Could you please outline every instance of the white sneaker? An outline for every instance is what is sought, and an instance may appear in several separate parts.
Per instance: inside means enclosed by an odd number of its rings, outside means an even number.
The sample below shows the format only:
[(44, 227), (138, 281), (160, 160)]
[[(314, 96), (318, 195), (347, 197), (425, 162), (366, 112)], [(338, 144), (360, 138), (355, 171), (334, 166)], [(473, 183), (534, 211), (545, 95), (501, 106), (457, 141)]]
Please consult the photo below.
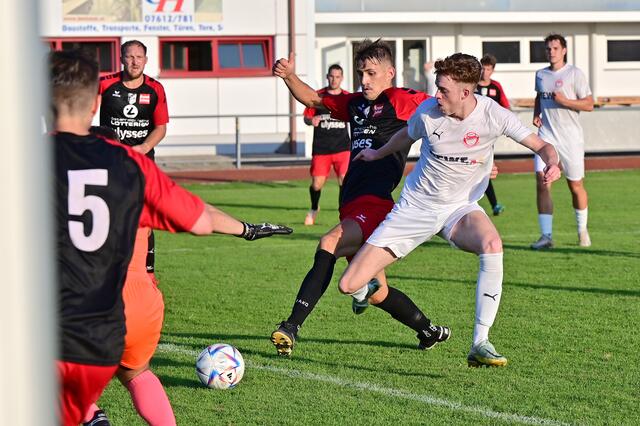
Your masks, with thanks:
[(479, 367), (483, 366), (492, 367), (502, 367), (507, 365), (507, 359), (496, 351), (493, 345), (487, 340), (485, 340), (472, 347), (467, 359), (469, 367)]
[(315, 222), (318, 212), (318, 210), (309, 210), (309, 211), (306, 216), (304, 221), (304, 225), (308, 226), (316, 224), (315, 223)]
[(589, 247), (591, 246), (591, 242), (589, 234), (587, 230), (585, 229), (584, 231), (580, 231), (578, 234), (579, 244), (580, 247)]
[(535, 243), (531, 244), (530, 248), (536, 250), (547, 249), (551, 249), (554, 245), (553, 241), (551, 237), (545, 234), (543, 234)]

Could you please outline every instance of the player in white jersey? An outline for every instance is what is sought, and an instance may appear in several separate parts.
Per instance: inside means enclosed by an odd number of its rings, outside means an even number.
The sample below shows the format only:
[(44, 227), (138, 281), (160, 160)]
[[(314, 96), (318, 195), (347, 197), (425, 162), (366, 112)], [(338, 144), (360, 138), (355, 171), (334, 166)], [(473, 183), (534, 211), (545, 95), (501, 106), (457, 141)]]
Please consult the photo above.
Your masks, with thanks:
[(362, 299), (367, 293), (367, 282), (378, 272), (437, 234), (458, 248), (478, 255), (480, 264), (476, 290), (476, 314), (472, 346), (467, 360), (470, 366), (505, 366), (508, 360), (498, 353), (488, 339), (488, 334), (496, 316), (500, 300), (503, 274), (502, 243), (496, 228), (478, 203), (487, 186), (493, 160), (494, 142), (500, 135), (506, 135), (540, 155), (548, 165), (544, 168), (544, 181), (550, 183), (560, 177), (557, 154), (553, 147), (526, 128), (513, 113), (488, 98), (473, 93), (480, 78), (481, 65), (474, 56), (457, 53), (435, 64), (438, 90), (435, 97), (424, 101), (409, 120), (408, 127), (397, 132), (387, 144), (377, 150), (365, 149), (353, 160), (375, 161), (408, 146), (418, 139), (423, 139), (419, 162), (407, 179), (398, 202), (362, 248), (344, 273), (340, 281), (340, 291)]
[[(546, 50), (550, 65), (536, 72), (535, 89), (537, 93), (535, 103), (533, 123), (539, 129), (538, 136), (554, 145), (558, 153), (571, 194), (576, 217), (579, 245), (585, 247), (591, 246), (591, 241), (587, 228), (588, 198), (583, 182), (584, 176), (584, 142), (583, 131), (579, 121), (579, 111), (593, 111), (594, 104), (593, 97), (587, 81), (581, 70), (574, 66), (566, 63), (565, 58), (567, 50), (565, 38), (558, 34), (551, 34), (545, 38)], [(553, 248), (552, 232), (553, 206), (551, 195), (551, 185), (542, 181), (542, 171), (545, 164), (538, 156), (534, 157), (537, 185), (537, 204), (541, 238), (530, 246), (535, 250)]]

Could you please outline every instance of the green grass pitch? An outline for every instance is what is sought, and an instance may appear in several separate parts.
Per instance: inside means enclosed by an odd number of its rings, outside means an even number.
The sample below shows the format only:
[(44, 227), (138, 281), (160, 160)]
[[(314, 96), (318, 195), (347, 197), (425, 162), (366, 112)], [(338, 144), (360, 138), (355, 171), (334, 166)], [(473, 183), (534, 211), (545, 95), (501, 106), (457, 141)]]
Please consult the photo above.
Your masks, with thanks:
[[(294, 235), (250, 242), (227, 236), (198, 237), (157, 233), (156, 265), (167, 308), (161, 343), (151, 365), (168, 392), (179, 425), (240, 425), (395, 424), (399, 425), (506, 424), (640, 424), (640, 171), (590, 172), (585, 182), (590, 196), (589, 225), (593, 247), (579, 249), (569, 192), (564, 181), (554, 184), (554, 251), (534, 252), (527, 248), (538, 236), (533, 175), (501, 175), (494, 183), (499, 201), (507, 207), (504, 214), (493, 219), (503, 238), (505, 271), (501, 306), (490, 340), (510, 361), (503, 369), (475, 369), (466, 367), (474, 316), (474, 293), (478, 262), (476, 256), (453, 249), (437, 237), (388, 269), (389, 283), (407, 293), (435, 323), (451, 326), (453, 338), (430, 351), (417, 351), (415, 334), (374, 307), (357, 317), (351, 313), (350, 299), (337, 292), (337, 280), (347, 264), (339, 259), (331, 286), (299, 333), (299, 340), (290, 359), (278, 358), (268, 338), (278, 322), (287, 317), (301, 281), (310, 266), (319, 237), (337, 222), (337, 186), (333, 181), (323, 190), (318, 224), (312, 228), (301, 225), (308, 207), (308, 181), (254, 184), (242, 183), (188, 186), (207, 201), (247, 221), (271, 221), (293, 226)], [(210, 390), (201, 386), (194, 372), (195, 357), (208, 343), (226, 342), (239, 348), (247, 364), (243, 381), (231, 391)], [(124, 388), (114, 379), (100, 401), (114, 425), (142, 425)]]

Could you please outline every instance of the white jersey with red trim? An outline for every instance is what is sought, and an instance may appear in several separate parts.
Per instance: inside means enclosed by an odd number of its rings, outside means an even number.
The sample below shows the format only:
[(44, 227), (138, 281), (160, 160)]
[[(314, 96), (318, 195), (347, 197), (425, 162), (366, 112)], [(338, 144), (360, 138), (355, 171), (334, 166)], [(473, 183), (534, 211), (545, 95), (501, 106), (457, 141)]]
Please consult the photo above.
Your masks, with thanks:
[(535, 89), (540, 99), (540, 103), (542, 123), (538, 133), (542, 139), (554, 145), (559, 144), (573, 145), (584, 143), (583, 129), (579, 122), (579, 112), (559, 105), (553, 97), (553, 92), (561, 92), (570, 100), (582, 99), (592, 94), (585, 76), (580, 69), (570, 64), (566, 65), (557, 71), (553, 71), (548, 67), (536, 71)]
[(416, 166), (407, 178), (401, 196), (411, 203), (431, 208), (433, 204), (444, 205), (455, 203), (476, 202), (482, 197), (487, 186), (493, 161), (494, 143), (499, 136), (505, 135), (519, 143), (533, 133), (514, 114), (489, 98), (474, 94), (477, 102), (476, 108), (463, 120), (444, 115), (440, 110), (436, 98), (430, 98), (422, 103), (408, 122), (409, 136), (415, 140), (422, 138), (420, 158)]

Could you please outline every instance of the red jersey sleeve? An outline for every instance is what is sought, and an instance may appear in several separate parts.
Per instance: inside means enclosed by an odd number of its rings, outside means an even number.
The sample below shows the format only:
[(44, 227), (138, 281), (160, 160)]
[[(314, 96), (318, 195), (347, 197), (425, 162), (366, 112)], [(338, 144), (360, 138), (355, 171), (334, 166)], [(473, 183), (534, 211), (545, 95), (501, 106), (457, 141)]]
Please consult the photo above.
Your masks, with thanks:
[(492, 81), (498, 88), (500, 92), (500, 98), (498, 102), (501, 106), (507, 109), (510, 109), (510, 104), (500, 83), (496, 81)]
[(397, 118), (404, 121), (408, 121), (418, 107), (422, 102), (430, 97), (428, 94), (411, 89), (405, 88), (392, 88), (385, 91), (391, 104), (395, 109)]
[(139, 226), (176, 232), (189, 232), (204, 210), (205, 204), (201, 199), (178, 185), (159, 169), (155, 163), (147, 157), (133, 150), (129, 147), (112, 140), (104, 139), (125, 149), (130, 157), (138, 164), (145, 178), (144, 197), (144, 206), (139, 221)]
[(348, 94), (343, 92), (343, 94), (332, 96), (326, 96), (322, 98), (323, 105), (331, 112), (331, 116), (336, 119), (345, 122), (349, 122), (350, 118), (348, 106), (349, 103), (354, 97), (361, 96), (361, 93)]
[(166, 96), (163, 86), (158, 81), (153, 80), (153, 84), (152, 86), (157, 94), (158, 99), (153, 115), (154, 125), (163, 125), (169, 122), (168, 110)]
[(104, 76), (100, 78), (99, 83), (98, 94), (102, 94), (112, 85), (119, 81), (120, 72), (117, 73), (115, 73)]
[(310, 107), (306, 107), (304, 110), (303, 114), (305, 118), (310, 119), (311, 119), (315, 116), (316, 110), (315, 108)]
[(140, 226), (148, 226), (153, 228), (166, 230), (171, 232), (190, 231), (193, 226), (204, 210), (205, 204), (201, 199), (178, 185), (159, 169), (154, 162), (142, 154), (137, 153), (135, 159), (143, 171), (145, 178), (145, 191), (144, 198), (145, 204), (140, 219)]

